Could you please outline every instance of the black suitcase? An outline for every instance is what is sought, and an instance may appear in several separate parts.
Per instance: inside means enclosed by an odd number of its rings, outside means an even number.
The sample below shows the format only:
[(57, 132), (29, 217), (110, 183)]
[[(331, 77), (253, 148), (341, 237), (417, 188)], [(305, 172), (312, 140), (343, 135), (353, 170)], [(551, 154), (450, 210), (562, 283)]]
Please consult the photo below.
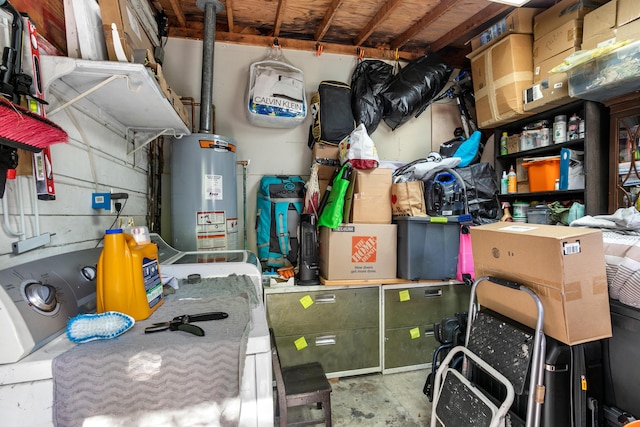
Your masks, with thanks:
[[(547, 336), (544, 373), (545, 397), (541, 410), (540, 427), (595, 427), (604, 425), (602, 405), (604, 394), (604, 376), (602, 340), (573, 346), (566, 345)], [(525, 426), (528, 397), (528, 387), (523, 387), (521, 393), (517, 394), (511, 409), (510, 416), (512, 426)], [(496, 399), (504, 399), (504, 390), (479, 369), (474, 369), (472, 375), (473, 381)], [(532, 334), (532, 329), (490, 310), (483, 309), (484, 313), (492, 316), (526, 334)], [(519, 381), (525, 384), (529, 382), (529, 371), (525, 381)]]
[(606, 380), (605, 387), (606, 404), (619, 410), (633, 415), (636, 419), (640, 418), (640, 371), (637, 366), (640, 355), (640, 309), (625, 305), (616, 300), (610, 300), (613, 336), (605, 343), (605, 365), (607, 369), (605, 375)]

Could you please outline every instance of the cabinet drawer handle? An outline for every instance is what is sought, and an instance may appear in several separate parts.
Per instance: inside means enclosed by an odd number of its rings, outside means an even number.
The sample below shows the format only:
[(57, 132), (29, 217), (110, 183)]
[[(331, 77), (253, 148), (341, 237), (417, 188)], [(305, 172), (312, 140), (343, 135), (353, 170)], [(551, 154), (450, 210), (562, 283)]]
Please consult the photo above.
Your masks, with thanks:
[(325, 295), (320, 295), (316, 297), (315, 302), (318, 303), (334, 303), (336, 302), (336, 298), (335, 294), (327, 294)]
[(441, 297), (443, 292), (441, 288), (437, 288), (439, 289), (426, 289), (424, 292), (424, 297), (427, 298), (437, 297)]
[(335, 345), (336, 343), (336, 336), (334, 335), (326, 335), (328, 336), (324, 336), (316, 337), (315, 341), (315, 345), (318, 346)]

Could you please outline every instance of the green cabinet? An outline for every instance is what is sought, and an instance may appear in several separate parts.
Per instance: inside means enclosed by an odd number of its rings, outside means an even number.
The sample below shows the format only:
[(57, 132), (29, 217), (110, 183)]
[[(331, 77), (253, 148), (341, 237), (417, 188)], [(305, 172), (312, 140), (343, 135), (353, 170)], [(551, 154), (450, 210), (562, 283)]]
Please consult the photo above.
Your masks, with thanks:
[(467, 311), (469, 305), (470, 287), (462, 284), (441, 283), (437, 284), (404, 286), (400, 285), (383, 285), (384, 339), (384, 353), (383, 372), (406, 369), (430, 364), (434, 350), (439, 345), (434, 336), (433, 329), (434, 323), (440, 322), (442, 318), (454, 315), (456, 312)]
[(319, 286), (307, 287), (298, 286), (281, 289), (268, 289), (265, 296), (268, 322), (274, 330), (282, 365), (287, 366), (319, 360), (326, 372), (344, 376), (347, 371), (353, 373), (364, 373), (380, 371), (380, 308), (379, 285), (362, 287), (358, 286), (342, 287)]
[(353, 375), (376, 372), (390, 372), (427, 367), (438, 344), (433, 335), (433, 325), (443, 318), (468, 309), (470, 290), (469, 286), (451, 282), (435, 281), (394, 284), (343, 286), (285, 286), (264, 289), (269, 326), (274, 329), (282, 365), (287, 366), (315, 361), (320, 362), (330, 377)]

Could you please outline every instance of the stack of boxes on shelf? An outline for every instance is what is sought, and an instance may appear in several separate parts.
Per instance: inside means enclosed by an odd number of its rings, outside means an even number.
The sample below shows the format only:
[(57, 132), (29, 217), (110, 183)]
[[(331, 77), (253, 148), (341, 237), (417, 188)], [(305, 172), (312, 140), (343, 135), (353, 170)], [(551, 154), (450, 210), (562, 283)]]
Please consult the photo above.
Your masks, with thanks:
[(606, 4), (591, 12), (584, 19), (584, 33), (582, 50), (595, 49), (602, 50), (616, 48), (610, 52), (606, 52), (572, 68), (568, 71), (569, 79), (569, 95), (575, 97), (602, 102), (640, 89), (640, 67), (635, 65), (640, 57), (640, 3), (636, 0), (611, 0)]
[(567, 74), (549, 74), (551, 69), (562, 62), (566, 56), (580, 49), (582, 41), (583, 21), (585, 15), (593, 10), (593, 1), (587, 2), (583, 0), (563, 0), (546, 10), (521, 8), (515, 10), (503, 20), (514, 23), (509, 30), (484, 44), (472, 41), (472, 48), (477, 47), (468, 56), (471, 62), (475, 96), (477, 121), (480, 128), (492, 128), (514, 121), (532, 114), (542, 112), (569, 102)]
[[(391, 223), (391, 198), (392, 170), (385, 168), (375, 168), (366, 170), (354, 169), (345, 198), (342, 224), (336, 230), (320, 226), (319, 241), (319, 265), (321, 277), (327, 281), (344, 280), (396, 279), (397, 226)], [(317, 143), (313, 146), (313, 161), (318, 163), (318, 176), (321, 199), (335, 171), (339, 165), (339, 147)]]
[(162, 72), (161, 60), (163, 56), (163, 52), (160, 41), (158, 25), (153, 18), (152, 7), (149, 2), (144, 0), (131, 3), (125, 0), (100, 0), (99, 5), (107, 51), (108, 59), (112, 61), (130, 62), (143, 64), (156, 79), (161, 90), (164, 95), (185, 124), (190, 127), (190, 120), (185, 107), (180, 98), (168, 84)]

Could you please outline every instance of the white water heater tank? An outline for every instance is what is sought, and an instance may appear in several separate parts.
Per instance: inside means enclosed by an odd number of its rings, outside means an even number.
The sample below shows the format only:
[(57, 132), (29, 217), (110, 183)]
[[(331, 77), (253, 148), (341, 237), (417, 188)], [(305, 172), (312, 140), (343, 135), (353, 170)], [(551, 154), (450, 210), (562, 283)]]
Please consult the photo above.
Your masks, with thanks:
[(171, 153), (171, 236), (172, 246), (181, 251), (208, 250), (231, 250), (238, 249), (238, 223), (236, 161), (236, 146), (231, 138), (213, 134), (197, 133), (172, 140)]

